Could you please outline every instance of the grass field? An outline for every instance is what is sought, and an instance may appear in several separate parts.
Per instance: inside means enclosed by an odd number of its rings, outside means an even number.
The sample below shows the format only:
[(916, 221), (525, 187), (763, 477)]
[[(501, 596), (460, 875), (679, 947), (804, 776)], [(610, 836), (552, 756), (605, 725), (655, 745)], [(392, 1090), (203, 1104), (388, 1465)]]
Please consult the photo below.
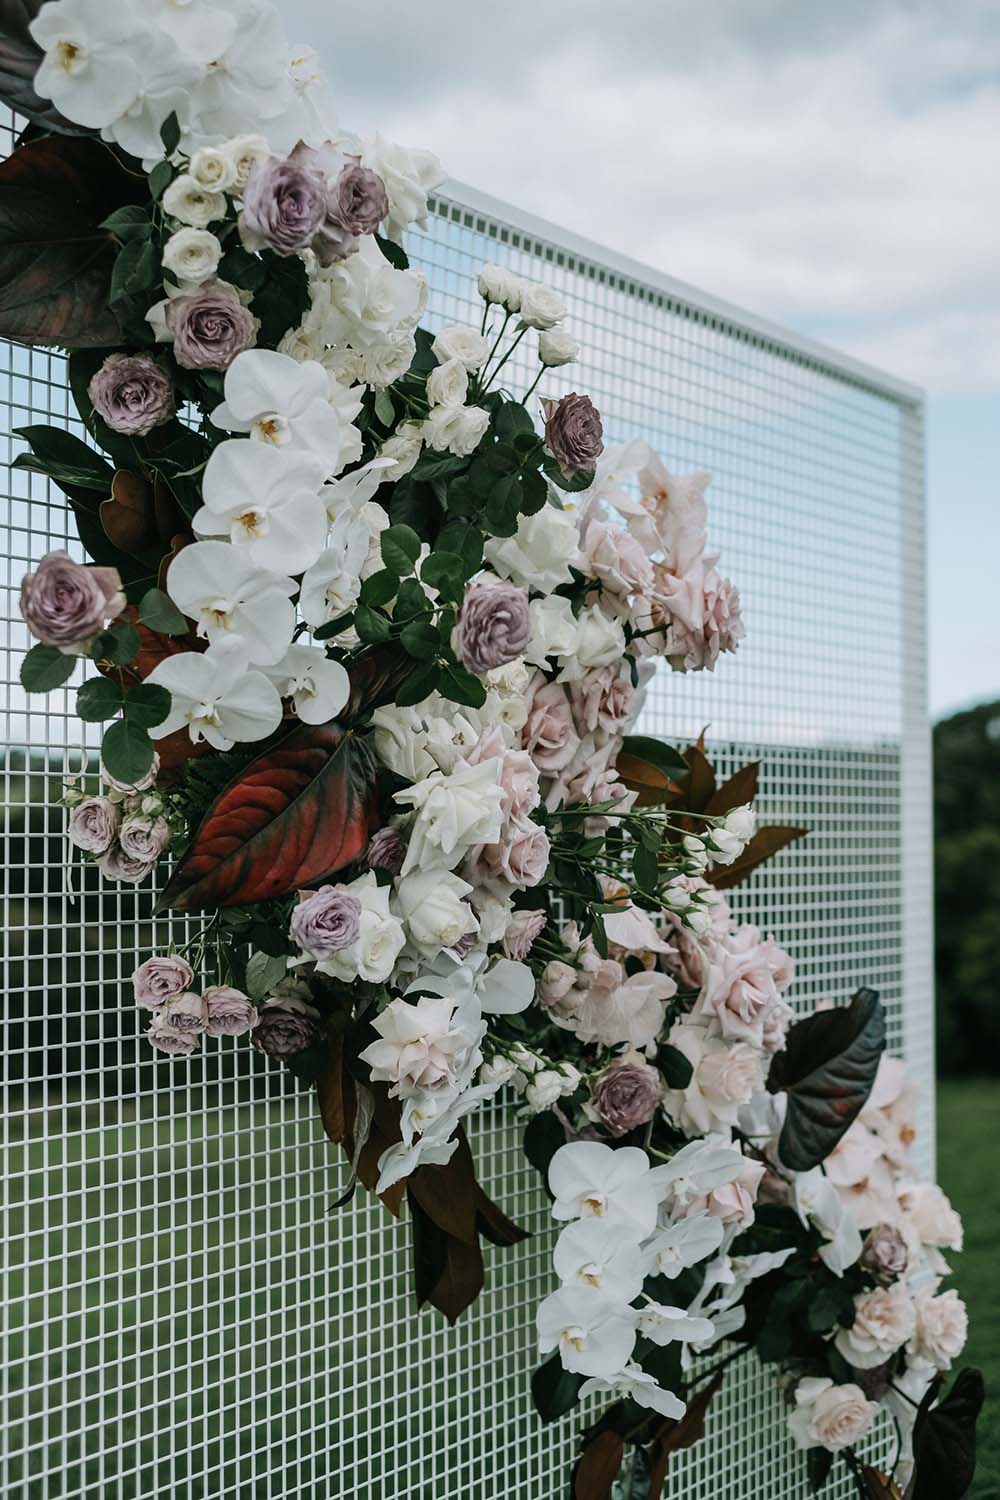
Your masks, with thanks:
[(979, 1423), (979, 1460), (969, 1500), (1000, 1500), (1000, 1180), (1000, 1081), (994, 1079), (944, 1080), (938, 1088), (938, 1173), (941, 1183), (965, 1221), (964, 1253), (950, 1257), (955, 1273), (948, 1285), (955, 1285), (969, 1307), (970, 1335), (961, 1363), (979, 1367), (984, 1373), (988, 1399)]

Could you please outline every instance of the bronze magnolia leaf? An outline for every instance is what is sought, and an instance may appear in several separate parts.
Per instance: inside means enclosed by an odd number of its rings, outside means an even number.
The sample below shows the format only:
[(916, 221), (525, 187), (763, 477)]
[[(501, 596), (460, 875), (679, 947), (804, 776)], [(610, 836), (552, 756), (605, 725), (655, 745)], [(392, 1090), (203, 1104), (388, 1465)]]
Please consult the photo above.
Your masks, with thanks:
[(757, 760), (742, 766), (720, 787), (714, 793), (703, 811), (717, 817), (735, 808), (753, 802), (757, 793), (760, 764)]
[(719, 890), (729, 889), (741, 883), (760, 865), (791, 843), (807, 835), (808, 829), (787, 825), (766, 825), (758, 831), (746, 846), (742, 854), (730, 866), (715, 866), (706, 871), (705, 879)]
[(146, 186), (143, 176), (126, 172), (117, 156), (102, 142), (82, 137), (50, 136), (21, 145), (0, 167), (0, 336), (27, 344), (58, 345), (65, 348), (104, 347), (119, 343), (120, 327), (108, 304), (111, 268), (116, 254), (116, 241), (100, 224), (117, 206), (140, 199)]
[(853, 996), (850, 1005), (817, 1012), (790, 1025), (784, 1050), (774, 1055), (765, 1085), (770, 1093), (787, 1093), (787, 1112), (777, 1147), (781, 1163), (795, 1171), (808, 1171), (826, 1159), (862, 1109), (869, 1096), (886, 1042), (884, 1012), (875, 991), (862, 988)]
[(574, 1500), (608, 1500), (622, 1463), (625, 1445), (623, 1435), (606, 1428), (597, 1434), (587, 1445), (576, 1468), (574, 1482)]
[(695, 812), (704, 812), (716, 791), (716, 778), (714, 768), (708, 760), (704, 748), (704, 730), (697, 741), (682, 753), (689, 770), (689, 777), (686, 788), (685, 807)]
[(326, 1059), (317, 1079), (317, 1093), (321, 1117), (327, 1137), (335, 1144), (346, 1144), (353, 1131), (355, 1111), (354, 1083), (345, 1065), (343, 1037), (338, 1035), (328, 1037)]
[(648, 1500), (660, 1500), (670, 1454), (693, 1445), (703, 1437), (707, 1411), (724, 1380), (724, 1371), (720, 1370), (704, 1387), (688, 1400), (685, 1414), (679, 1419), (666, 1419), (656, 1434), (650, 1449), (651, 1465), (648, 1488)]

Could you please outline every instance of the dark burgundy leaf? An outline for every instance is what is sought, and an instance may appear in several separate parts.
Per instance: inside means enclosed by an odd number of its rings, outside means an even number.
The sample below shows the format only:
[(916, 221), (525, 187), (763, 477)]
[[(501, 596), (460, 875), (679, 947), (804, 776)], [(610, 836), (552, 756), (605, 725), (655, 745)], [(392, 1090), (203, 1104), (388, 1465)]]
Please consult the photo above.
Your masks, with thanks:
[(374, 646), (353, 661), (349, 670), (351, 688), (350, 697), (341, 717), (348, 724), (379, 707), (394, 701), (397, 688), (414, 670), (414, 660), (394, 645)]
[(368, 746), (349, 730), (332, 724), (300, 727), (245, 767), (214, 801), (160, 898), (157, 909), (202, 910), (210, 907), (252, 903), (280, 897), (338, 871), (358, 858), (366, 847), (374, 817), (374, 765)]
[(657, 1431), (650, 1449), (651, 1466), (648, 1492), (649, 1500), (660, 1500), (670, 1454), (692, 1446), (701, 1439), (709, 1406), (723, 1383), (725, 1371), (719, 1370), (706, 1385), (688, 1399), (685, 1414), (679, 1419), (667, 1418)]
[(499, 1246), (509, 1246), (520, 1242), (529, 1237), (529, 1231), (523, 1229), (506, 1216), (496, 1203), (491, 1200), (477, 1182), (475, 1196), (477, 1228), (482, 1235), (493, 1244)]
[(975, 1475), (976, 1459), (976, 1425), (985, 1397), (983, 1375), (978, 1369), (966, 1367), (954, 1379), (949, 1394), (935, 1406), (921, 1408), (915, 1424), (913, 1438), (915, 1473), (911, 1500), (961, 1500), (968, 1490)]
[(790, 1026), (784, 1050), (773, 1057), (766, 1085), (770, 1093), (787, 1092), (788, 1108), (777, 1151), (783, 1164), (796, 1171), (806, 1171), (820, 1164), (831, 1152), (865, 1104), (870, 1093), (885, 1044), (885, 1016), (875, 990), (861, 989), (854, 995), (849, 1006), (820, 1011)]
[(40, 10), (43, 0), (0, 0), (0, 99), (20, 115), (59, 133), (74, 135), (93, 133), (65, 119), (50, 102), (37, 94), (33, 86), (35, 74), (42, 59), (42, 51), (31, 37), (27, 27)]
[(145, 178), (127, 174), (117, 156), (98, 140), (54, 135), (20, 146), (0, 167), (0, 335), (28, 344), (57, 345), (69, 348), (110, 346), (120, 341), (119, 325), (108, 305), (111, 268), (117, 248), (111, 234), (98, 226), (115, 208), (138, 199), (145, 190)]
[(574, 1500), (607, 1500), (620, 1469), (624, 1452), (624, 1438), (619, 1434), (609, 1429), (598, 1433), (588, 1444), (576, 1468), (574, 1482)]

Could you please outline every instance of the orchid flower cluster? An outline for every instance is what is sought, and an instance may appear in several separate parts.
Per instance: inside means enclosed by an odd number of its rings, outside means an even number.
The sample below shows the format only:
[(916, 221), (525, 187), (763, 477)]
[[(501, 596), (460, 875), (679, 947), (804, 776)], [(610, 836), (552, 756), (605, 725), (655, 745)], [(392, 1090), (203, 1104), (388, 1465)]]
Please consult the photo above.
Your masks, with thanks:
[[(97, 670), (77, 690), (79, 716), (104, 723), (100, 765), (66, 786), (69, 841), (105, 878), (139, 884), (169, 859), (159, 907), (196, 917), (183, 942), (143, 959), (132, 980), (156, 1052), (186, 1058), (207, 1038), (241, 1037), (317, 1091), (324, 1126), (360, 1182), (414, 1218), (419, 1295), (454, 1319), (482, 1281), (479, 1234), (512, 1245), (522, 1235), (476, 1183), (464, 1122), (502, 1092), (525, 1122), (527, 1156), (545, 1171), (561, 1231), (554, 1258), (560, 1286), (538, 1309), (542, 1414), (559, 1415), (581, 1395), (612, 1394), (611, 1422), (642, 1450), (648, 1413), (658, 1426), (682, 1417), (705, 1351), (733, 1337), (780, 1362), (790, 1381), (793, 1436), (811, 1450), (852, 1449), (871, 1427), (878, 1401), (907, 1400), (958, 1352), (962, 1305), (915, 1282), (961, 1234), (938, 1189), (908, 1181), (909, 1097), (897, 1069), (868, 1047), (874, 1093), (795, 1171), (782, 1154), (795, 1111), (794, 1033), (791, 960), (772, 937), (734, 919), (722, 891), (803, 830), (757, 830), (753, 767), (718, 785), (701, 741), (683, 752), (634, 731), (657, 661), (677, 672), (713, 670), (744, 636), (739, 597), (707, 545), (707, 473), (674, 474), (643, 440), (609, 445), (591, 397), (551, 386), (580, 353), (559, 291), (490, 264), (476, 278), (483, 310), (472, 326), (422, 327), (428, 289), (401, 244), (442, 177), (432, 154), (341, 131), (311, 56), (290, 54), (267, 0), (192, 0), (181, 7), (50, 0), (31, 24), (42, 138), (17, 147), (18, 179), (43, 196), (54, 152), (101, 176), (101, 222), (89, 227), (104, 249), (72, 304), (35, 309), (29, 337), (70, 348), (70, 385), (91, 441), (33, 426), (17, 463), (64, 488), (89, 564), (52, 552), (22, 582), (21, 613), (34, 640), (21, 676), (29, 692), (63, 686), (82, 660)], [(525, 348), (537, 354), (537, 375), (519, 396), (505, 385)]]

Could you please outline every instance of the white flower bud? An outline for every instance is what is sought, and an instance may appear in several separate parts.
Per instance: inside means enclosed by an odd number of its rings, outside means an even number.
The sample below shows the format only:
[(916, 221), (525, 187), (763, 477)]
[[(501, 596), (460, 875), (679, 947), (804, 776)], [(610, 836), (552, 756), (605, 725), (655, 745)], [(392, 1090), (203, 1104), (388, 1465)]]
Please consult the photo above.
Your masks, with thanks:
[(576, 360), (579, 354), (580, 346), (577, 340), (559, 328), (541, 331), (538, 340), (538, 352), (541, 363), (547, 367), (555, 367), (565, 365)]

